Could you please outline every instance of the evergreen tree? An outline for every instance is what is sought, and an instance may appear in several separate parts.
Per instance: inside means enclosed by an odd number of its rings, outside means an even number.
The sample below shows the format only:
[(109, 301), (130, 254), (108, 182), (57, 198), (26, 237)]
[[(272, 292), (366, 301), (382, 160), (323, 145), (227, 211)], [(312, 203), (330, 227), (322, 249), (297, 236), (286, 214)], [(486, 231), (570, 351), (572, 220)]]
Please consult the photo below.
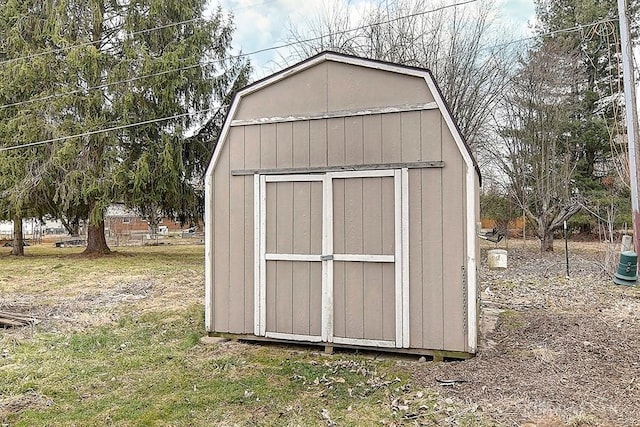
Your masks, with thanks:
[(17, 0), (0, 2), (0, 150), (0, 197), (0, 219), (14, 220), (14, 238), (12, 254), (23, 255), (22, 218), (26, 216), (41, 216), (49, 212), (44, 183), (41, 176), (42, 164), (48, 156), (48, 147), (34, 147), (12, 150), (5, 150), (11, 147), (47, 138), (51, 135), (51, 125), (54, 112), (46, 102), (22, 103), (26, 99), (41, 98), (53, 92), (58, 85), (57, 74), (50, 71), (55, 68), (56, 57), (45, 57), (41, 53), (53, 47), (47, 26), (47, 10), (43, 4)]
[[(216, 119), (213, 113), (225, 102), (227, 93), (237, 84), (246, 82), (249, 67), (246, 61), (228, 59), (233, 26), (219, 7), (210, 19), (203, 19), (205, 2), (201, 0), (155, 0), (120, 2), (100, 0), (57, 0), (44, 3), (46, 21), (43, 25), (52, 53), (43, 57), (47, 64), (43, 69), (56, 76), (55, 92), (67, 94), (50, 99), (47, 108), (52, 112), (47, 117), (55, 136), (82, 135), (48, 144), (49, 155), (42, 165), (40, 176), (52, 191), (50, 198), (58, 213), (67, 218), (88, 218), (88, 239), (85, 253), (109, 253), (104, 232), (104, 211), (113, 201), (122, 201), (146, 214), (161, 212), (187, 218), (197, 209), (194, 182), (201, 165), (209, 161), (210, 153), (205, 151), (198, 159), (188, 157), (193, 164), (185, 165), (185, 155), (198, 151), (186, 146), (201, 143), (206, 133), (187, 138), (196, 129)], [(41, 2), (23, 0), (29, 7)], [(30, 14), (21, 11), (18, 20)], [(99, 132), (109, 128), (118, 128), (114, 131)], [(29, 111), (29, 117), (36, 115), (36, 111)]]

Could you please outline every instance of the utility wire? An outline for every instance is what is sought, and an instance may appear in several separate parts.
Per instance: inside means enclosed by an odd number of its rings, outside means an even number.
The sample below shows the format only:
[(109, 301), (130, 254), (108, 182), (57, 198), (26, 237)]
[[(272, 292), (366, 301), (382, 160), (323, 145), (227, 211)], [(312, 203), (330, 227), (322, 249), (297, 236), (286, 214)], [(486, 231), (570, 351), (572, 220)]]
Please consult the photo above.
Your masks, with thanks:
[[(103, 41), (99, 40), (97, 41), (92, 41), (75, 44), (64, 47), (32, 54), (24, 56), (2, 60), (0, 60), (0, 65), (2, 65), (23, 60), (31, 59), (50, 54), (55, 54), (67, 51), (73, 49), (98, 44)], [(150, 32), (187, 24), (199, 21), (213, 22), (211, 20), (201, 17), (186, 20), (153, 27), (137, 31), (126, 33), (127, 36), (131, 36), (148, 33)], [(232, 12), (249, 8), (259, 6), (273, 2), (274, 0), (266, 0), (262, 2), (230, 9), (228, 12)]]
[[(254, 55), (268, 51), (275, 50), (300, 44), (318, 40), (326, 37), (355, 31), (373, 26), (386, 24), (400, 20), (423, 15), (449, 8), (464, 5), (478, 1), (479, 0), (469, 0), (467, 1), (445, 6), (430, 10), (394, 18), (388, 20), (323, 35), (311, 38), (269, 47), (243, 54), (234, 55), (218, 60), (212, 61), (202, 64), (196, 64), (178, 69), (170, 70), (145, 76), (141, 76), (123, 81), (109, 83), (92, 88), (88, 88), (82, 89), (82, 91), (107, 87), (115, 84), (124, 83), (177, 71), (200, 67), (206, 64), (211, 64), (231, 59), (238, 59)], [(170, 116), (124, 125), (86, 132), (79, 134), (69, 136), (61, 137), (8, 147), (0, 147), (0, 152), (16, 149), (29, 147), (107, 132), (124, 129), (151, 123), (155, 123), (182, 117), (193, 114), (205, 113), (214, 109), (210, 108), (197, 111)], [(488, 47), (486, 49), (505, 46), (519, 42), (531, 40), (543, 36), (552, 35), (565, 32), (570, 32), (618, 20), (614, 18), (608, 18), (591, 23), (552, 31), (542, 34)], [(80, 90), (57, 94), (48, 96), (43, 99), (36, 99), (0, 106), (0, 108), (4, 108), (52, 98), (80, 92)]]
[(161, 122), (198, 114), (209, 112), (220, 108), (208, 108), (196, 111), (178, 114), (171, 116), (154, 119), (123, 125), (116, 126), (108, 128), (85, 132), (77, 134), (53, 138), (30, 143), (27, 143), (14, 146), (4, 147), (0, 147), (0, 152), (31, 147), (78, 138), (104, 133), (120, 130), (143, 125)]
[[(0, 110), (3, 109), (32, 103), (41, 101), (45, 101), (64, 96), (77, 94), (99, 89), (103, 89), (120, 84), (131, 83), (136, 81), (168, 74), (175, 72), (179, 72), (211, 65), (220, 64), (227, 60), (240, 59), (271, 51), (319, 40), (324, 38), (364, 29), (373, 26), (387, 24), (396, 21), (435, 12), (443, 8), (438, 8), (432, 10), (394, 18), (390, 20), (383, 21), (349, 29), (325, 34), (311, 38), (296, 41), (260, 49), (251, 52), (234, 55), (219, 59), (194, 64), (150, 74), (138, 76), (123, 80), (116, 81), (99, 85), (48, 95), (23, 101), (0, 105)], [(486, 47), (480, 49), (487, 50), (503, 47), (514, 44), (537, 39), (541, 37), (582, 30), (586, 28), (590, 28), (607, 23), (616, 22), (618, 18), (608, 18), (590, 23), (557, 30)], [(466, 2), (444, 7), (450, 7), (467, 4), (479, 0), (471, 0)]]
[[(45, 101), (63, 96), (87, 92), (93, 90), (104, 89), (118, 84), (129, 83), (148, 78), (155, 77), (175, 72), (184, 71), (209, 65), (220, 64), (227, 60), (239, 59), (270, 51), (319, 40), (328, 37), (348, 33), (375, 26), (387, 24), (401, 20), (407, 19), (440, 11), (449, 8), (461, 6), (479, 1), (480, 0), (468, 0), (463, 2), (443, 6), (433, 9), (408, 15), (406, 15), (357, 27), (326, 34), (306, 39), (269, 47), (220, 59), (199, 63), (179, 68), (167, 70), (161, 72), (134, 77), (127, 79), (85, 88), (78, 89), (66, 92), (62, 92), (37, 98), (0, 105), (0, 109), (23, 105), (41, 101)], [(267, 1), (261, 4), (268, 3)]]

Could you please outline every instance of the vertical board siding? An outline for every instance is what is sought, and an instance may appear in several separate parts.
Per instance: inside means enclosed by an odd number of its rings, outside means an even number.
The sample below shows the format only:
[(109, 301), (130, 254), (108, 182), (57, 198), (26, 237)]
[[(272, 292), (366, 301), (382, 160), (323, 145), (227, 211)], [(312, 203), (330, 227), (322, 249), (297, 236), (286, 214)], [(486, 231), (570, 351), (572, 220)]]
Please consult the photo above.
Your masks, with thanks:
[(313, 120), (309, 122), (310, 132), (309, 140), (310, 162), (311, 167), (327, 166), (328, 164), (327, 125), (327, 120)]
[(276, 237), (278, 232), (277, 226), (278, 206), (277, 199), (278, 183), (268, 182), (265, 189), (266, 195), (266, 223), (265, 227), (266, 253), (277, 253), (277, 241)]
[(400, 162), (402, 157), (401, 148), (401, 140), (402, 136), (401, 131), (401, 122), (399, 113), (394, 113), (392, 114), (386, 114), (382, 116), (382, 159), (383, 163)]
[(428, 284), (423, 276), (424, 248), (422, 234), (423, 227), (430, 225), (428, 223), (423, 225), (422, 208), (423, 193), (422, 180), (422, 170), (417, 169), (409, 170), (409, 236), (411, 236), (409, 243), (409, 291), (410, 297), (409, 301), (410, 319), (410, 346), (413, 348), (424, 348), (424, 341), (423, 332), (425, 327), (424, 322), (424, 313), (425, 309), (423, 301), (423, 297), (424, 289)]
[[(394, 263), (355, 262), (334, 262), (334, 336), (354, 339), (395, 340), (395, 274)], [(395, 236), (394, 181), (391, 177), (333, 179), (334, 231), (334, 253), (359, 254), (394, 254)]]
[(293, 166), (293, 123), (278, 123), (276, 126), (276, 168), (289, 168)]
[[(468, 352), (462, 268), (466, 265), (465, 164), (439, 110), (417, 111), (231, 127), (213, 175), (212, 267), (212, 324), (216, 332), (252, 333), (254, 325), (254, 192), (253, 176), (230, 176), (230, 170), (265, 168), (294, 168), (443, 160), (444, 168), (410, 169), (409, 174), (409, 290), (410, 347)], [(388, 263), (334, 261), (334, 335), (338, 337), (393, 341), (396, 337), (395, 270), (401, 266)], [(375, 254), (394, 255), (395, 249), (394, 178), (333, 178), (334, 254)], [(322, 329), (322, 266), (320, 262), (294, 261), (266, 261), (266, 330), (272, 332), (319, 336)], [(266, 184), (266, 249), (268, 253), (322, 254), (323, 193), (322, 182), (271, 182)], [(338, 106), (375, 107), (380, 93), (353, 93), (349, 87), (371, 85), (369, 77), (382, 75), (379, 70), (352, 79), (349, 74), (335, 74), (351, 68), (332, 64), (307, 75), (328, 77), (339, 86), (332, 86), (323, 94), (312, 94), (313, 102), (332, 112)], [(408, 87), (406, 76), (378, 86), (392, 98)], [(271, 110), (269, 106), (243, 105), (237, 119)], [(288, 100), (301, 94), (282, 91), (283, 87), (245, 99), (264, 100), (267, 93), (282, 94)], [(434, 98), (415, 90), (415, 102), (429, 102)], [(296, 78), (294, 87), (316, 87)], [(290, 106), (280, 105), (276, 110), (286, 111)], [(390, 103), (386, 99), (383, 105), (399, 105), (404, 102)]]
[(345, 118), (332, 118), (327, 120), (327, 132), (328, 154), (328, 164), (333, 166), (346, 165), (345, 131)]
[(357, 262), (336, 262), (333, 264), (344, 264), (345, 278), (345, 289), (344, 293), (345, 301), (345, 320), (346, 324), (345, 333), (345, 337), (352, 338), (364, 338), (364, 323), (365, 297), (363, 271), (363, 263)]
[(341, 207), (344, 211), (345, 232), (344, 239), (344, 253), (351, 254), (363, 254), (363, 191), (363, 179), (359, 178), (344, 179), (344, 201), (341, 205), (334, 201), (334, 210)]
[[(293, 230), (294, 217), (293, 192), (293, 182), (276, 182), (277, 191), (275, 196), (276, 202), (276, 237), (276, 252), (279, 253), (289, 254), (293, 252), (293, 240), (294, 235)], [(271, 214), (268, 211), (267, 215)]]
[(271, 332), (277, 331), (277, 312), (279, 296), (277, 294), (277, 289), (276, 285), (277, 281), (277, 265), (278, 261), (266, 261), (266, 303), (265, 301), (266, 308), (266, 331)]
[(318, 262), (310, 263), (309, 280), (309, 335), (320, 336), (322, 327), (322, 303), (321, 305), (322, 297), (322, 265)]
[(404, 162), (421, 161), (421, 112), (415, 111), (417, 112), (405, 112), (401, 113), (401, 153), (402, 161)]
[(363, 163), (368, 164), (373, 164), (382, 163), (382, 115), (363, 116), (363, 157), (364, 155)]
[(276, 261), (276, 281), (275, 285), (276, 291), (276, 314), (275, 331), (282, 333), (293, 333), (293, 312), (294, 308), (293, 299), (293, 262), (287, 261)]
[[(268, 253), (287, 254), (321, 254), (322, 218), (322, 182), (269, 182), (266, 189), (267, 208), (266, 217), (266, 244)], [(319, 335), (321, 326), (321, 303), (322, 283), (320, 262), (288, 261), (267, 261), (267, 331), (287, 334), (310, 335)]]
[(293, 239), (292, 253), (297, 254), (310, 254), (311, 232), (311, 184), (319, 184), (321, 183), (301, 182), (294, 182), (293, 185)]
[(382, 210), (382, 254), (395, 254), (395, 208), (394, 185), (394, 180), (391, 178), (381, 180)]
[(245, 131), (244, 138), (245, 168), (252, 169), (256, 169), (261, 167), (261, 125), (255, 125), (253, 126), (244, 126)]
[[(242, 333), (244, 329), (245, 291), (245, 271), (244, 267), (245, 251), (245, 198), (236, 196), (244, 193), (244, 177), (232, 176), (230, 180), (229, 221), (229, 231), (230, 235), (229, 246), (228, 323), (228, 332), (235, 333)], [(230, 166), (231, 170), (244, 168), (244, 128), (232, 129), (228, 146), (230, 153)]]
[(311, 231), (310, 240), (310, 253), (315, 254), (322, 254), (323, 216), (323, 188), (322, 183), (318, 182), (316, 183), (311, 183), (310, 193), (311, 191), (310, 202), (310, 227)]
[(350, 165), (355, 164), (362, 164), (364, 159), (363, 128), (363, 117), (347, 117), (345, 120), (345, 143), (346, 147), (345, 158), (345, 163)]
[(256, 260), (254, 260), (254, 246), (255, 242), (254, 237), (254, 180), (253, 176), (244, 176), (244, 232), (245, 236), (244, 245), (244, 308), (244, 328), (242, 333), (252, 333), (254, 329), (254, 267)]
[(425, 169), (420, 171), (422, 192), (421, 216), (422, 256), (422, 282), (423, 292), (422, 297), (423, 321), (423, 343), (426, 348), (437, 349), (444, 349), (444, 336), (445, 332), (444, 325), (443, 287), (449, 285), (444, 283), (443, 264), (449, 261), (443, 258), (443, 250), (444, 240), (449, 238), (451, 234), (444, 234), (443, 225), (443, 209), (443, 199), (448, 198), (448, 194), (443, 194), (442, 186), (443, 180), (441, 169)]
[(310, 279), (310, 262), (292, 262), (292, 334), (310, 335), (310, 313), (311, 315), (310, 304), (311, 286)]
[(292, 130), (293, 146), (292, 148), (293, 152), (292, 156), (293, 158), (293, 167), (301, 168), (310, 166), (310, 121), (297, 121), (292, 124), (293, 128)]
[[(422, 343), (422, 348), (444, 349), (444, 316), (443, 296), (444, 290), (443, 265), (444, 261), (442, 251), (445, 237), (443, 233), (443, 214), (442, 169), (425, 169), (418, 171), (410, 171), (410, 194), (420, 191), (420, 204), (415, 200), (409, 200), (418, 211), (414, 214), (410, 213), (411, 236), (421, 236), (420, 242), (421, 250), (418, 263), (415, 253), (410, 255), (410, 289), (419, 289), (412, 296), (410, 302), (412, 314), (422, 310), (421, 323), (413, 322), (411, 328), (411, 337)], [(421, 155), (423, 159), (442, 160), (442, 123), (440, 111), (421, 111)], [(409, 245), (418, 245), (413, 240)], [(418, 277), (422, 278), (420, 282), (415, 281)], [(412, 342), (411, 347), (419, 345)], [(419, 326), (420, 332), (414, 330)], [(420, 227), (418, 231), (418, 219)]]
[(333, 262), (333, 271), (334, 275), (333, 280), (334, 291), (333, 300), (333, 328), (334, 326), (333, 335), (335, 337), (347, 337), (346, 300), (346, 271), (344, 262)]
[(366, 217), (363, 223), (363, 252), (369, 254), (383, 254), (382, 235), (382, 199), (381, 195), (382, 189), (382, 182), (383, 178), (368, 178), (363, 180), (362, 211)]
[(216, 168), (213, 181), (215, 200), (213, 205), (214, 213), (214, 233), (215, 239), (213, 251), (214, 274), (213, 278), (214, 288), (213, 296), (214, 300), (213, 309), (213, 318), (216, 331), (221, 332), (228, 332), (229, 320), (229, 300), (230, 238), (231, 240), (229, 225), (230, 217), (229, 213), (230, 193), (230, 165), (229, 144), (225, 144)]
[(442, 126), (441, 113), (437, 110), (428, 110), (420, 112), (421, 118), (421, 160), (442, 160)]
[(383, 329), (382, 334), (384, 340), (395, 340), (396, 334), (396, 326), (395, 321), (396, 317), (395, 302), (395, 267), (399, 268), (399, 266), (394, 267), (394, 265), (390, 263), (382, 263), (383, 289)]
[(465, 225), (465, 204), (464, 195), (465, 169), (463, 161), (451, 134), (447, 132), (443, 132), (442, 142), (443, 158), (447, 167), (442, 169), (442, 192), (447, 196), (442, 198), (443, 223), (443, 280), (444, 286), (443, 299), (444, 311), (443, 315), (445, 331), (444, 338), (444, 346), (447, 350), (458, 351), (465, 351), (467, 342), (464, 332), (465, 325), (464, 312), (466, 308), (463, 303), (464, 299), (462, 277), (462, 268), (466, 263), (464, 235)]
[(383, 339), (385, 303), (384, 296), (384, 288), (383, 263), (363, 263), (364, 273), (363, 279), (366, 291), (365, 298), (366, 301), (363, 319), (364, 325), (364, 338), (378, 340)]
[(264, 124), (260, 126), (260, 168), (275, 168), (277, 165), (277, 147), (276, 124)]
[(334, 253), (342, 254), (346, 253), (346, 230), (345, 207), (345, 184), (346, 180), (342, 179), (333, 179), (333, 249)]

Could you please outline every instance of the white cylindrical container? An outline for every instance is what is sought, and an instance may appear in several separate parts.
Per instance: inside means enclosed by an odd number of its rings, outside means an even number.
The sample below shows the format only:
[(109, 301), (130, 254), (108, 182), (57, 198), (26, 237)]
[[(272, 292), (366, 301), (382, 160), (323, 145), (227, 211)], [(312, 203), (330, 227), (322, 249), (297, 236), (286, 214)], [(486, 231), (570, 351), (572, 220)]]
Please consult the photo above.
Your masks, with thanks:
[(633, 245), (632, 236), (630, 235), (623, 235), (622, 238), (621, 249), (621, 253), (623, 252), (632, 251), (633, 249)]
[(493, 249), (488, 251), (488, 256), (487, 261), (490, 269), (507, 269), (507, 251), (503, 249)]

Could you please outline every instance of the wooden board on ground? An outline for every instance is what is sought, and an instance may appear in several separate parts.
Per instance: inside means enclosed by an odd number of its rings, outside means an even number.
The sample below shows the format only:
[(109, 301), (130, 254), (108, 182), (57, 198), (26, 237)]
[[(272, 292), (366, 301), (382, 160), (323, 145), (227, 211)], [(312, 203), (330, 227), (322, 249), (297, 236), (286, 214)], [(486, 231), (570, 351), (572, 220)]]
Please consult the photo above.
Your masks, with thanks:
[(9, 327), (18, 327), (31, 325), (36, 323), (36, 319), (31, 317), (25, 316), (19, 313), (0, 311), (0, 327), (6, 328)]

